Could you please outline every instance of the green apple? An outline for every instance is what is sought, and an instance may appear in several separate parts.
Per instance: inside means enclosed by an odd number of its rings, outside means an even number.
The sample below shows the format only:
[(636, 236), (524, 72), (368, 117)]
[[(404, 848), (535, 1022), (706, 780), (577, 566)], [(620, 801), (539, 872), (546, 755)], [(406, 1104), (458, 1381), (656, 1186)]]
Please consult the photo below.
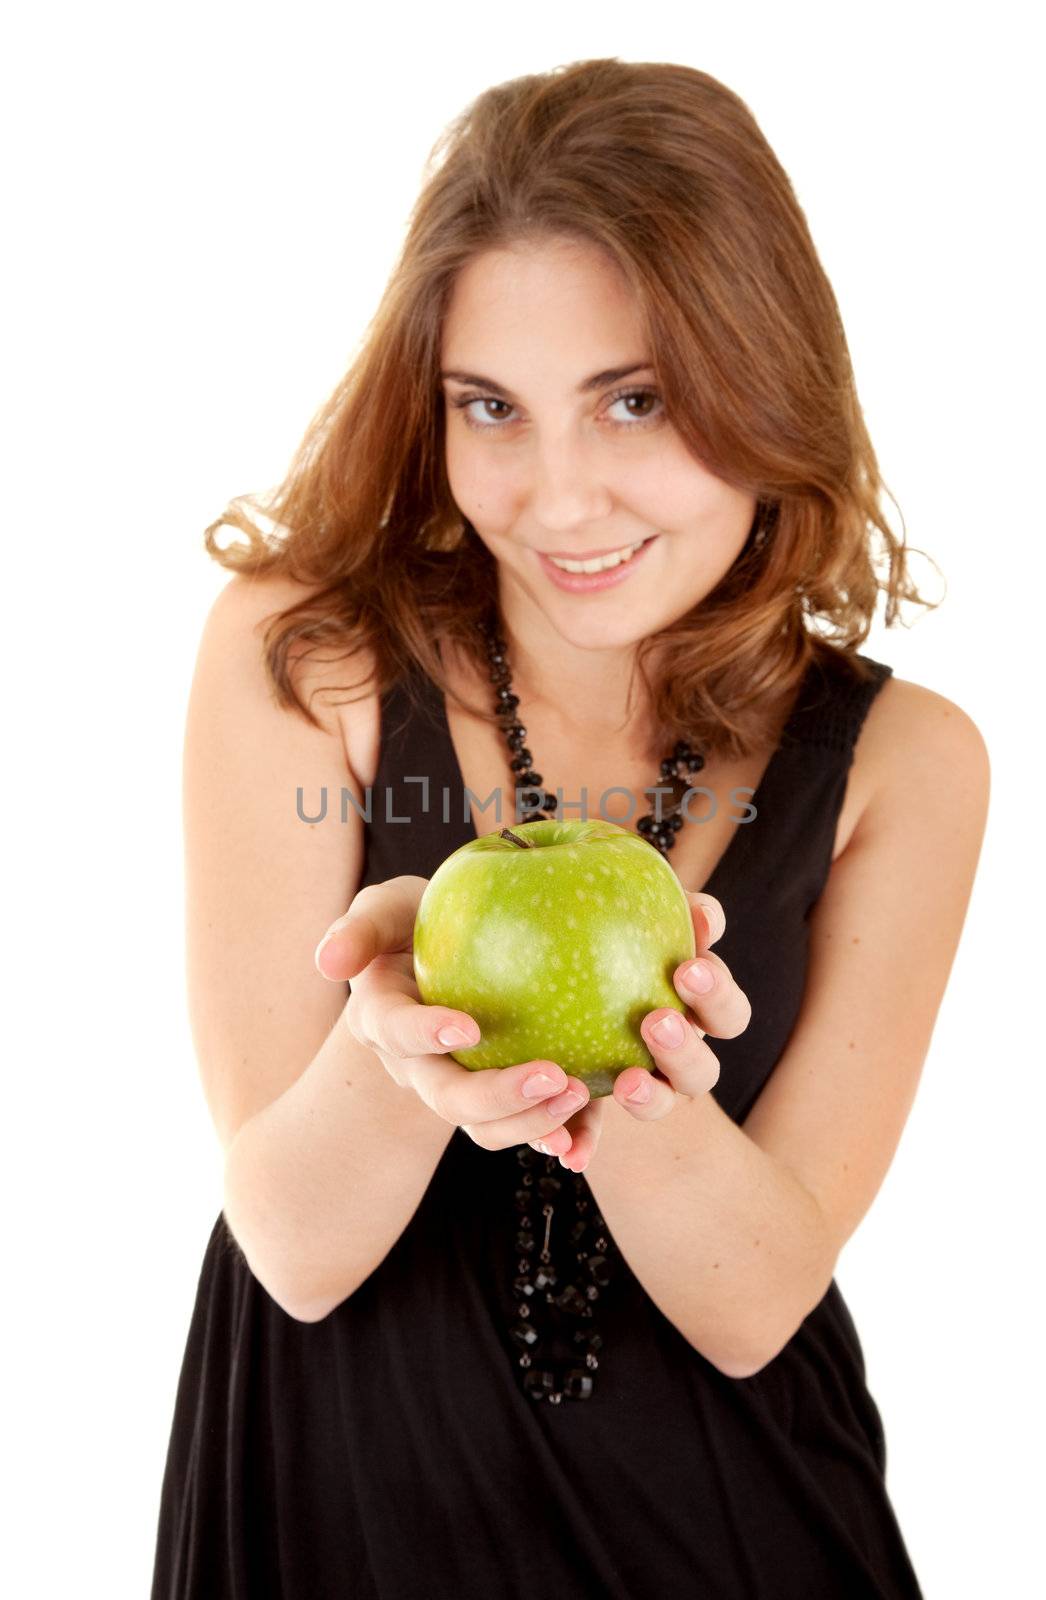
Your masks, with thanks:
[(696, 953), (689, 899), (665, 857), (641, 836), (605, 819), (583, 821), (537, 820), (471, 840), (444, 859), (425, 888), (414, 923), (413, 965), (422, 1002), (461, 1009), (474, 1018), (482, 1032), (478, 1045), (450, 1052), (460, 1064), (473, 1069), (501, 1068), (539, 1058), (557, 1062), (567, 1073), (585, 1081), (593, 1098), (611, 1093), (616, 1075), (629, 1066), (655, 1066), (638, 1025), (656, 1007), (686, 1011), (671, 982), (676, 967)]

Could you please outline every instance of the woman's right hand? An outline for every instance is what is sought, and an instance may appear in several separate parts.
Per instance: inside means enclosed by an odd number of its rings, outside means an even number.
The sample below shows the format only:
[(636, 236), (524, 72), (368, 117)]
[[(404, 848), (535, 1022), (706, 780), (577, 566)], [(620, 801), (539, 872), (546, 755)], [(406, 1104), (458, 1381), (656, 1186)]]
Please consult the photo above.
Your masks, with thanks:
[[(351, 994), (343, 1016), (354, 1037), (372, 1049), (398, 1085), (413, 1089), (438, 1116), (458, 1127), (483, 1149), (496, 1150), (539, 1141), (551, 1155), (566, 1156), (573, 1138), (563, 1124), (589, 1100), (588, 1086), (551, 1061), (537, 1060), (509, 1067), (472, 1070), (451, 1059), (443, 1052), (479, 1042), (479, 1027), (465, 1012), (422, 1004), (412, 967), (413, 932), (418, 906), (428, 881), (420, 876), (402, 875), (358, 891), (347, 914), (334, 923), (314, 953), (317, 969), (333, 982), (351, 980)], [(447, 1028), (460, 1030), (464, 1037), (445, 1034)]]

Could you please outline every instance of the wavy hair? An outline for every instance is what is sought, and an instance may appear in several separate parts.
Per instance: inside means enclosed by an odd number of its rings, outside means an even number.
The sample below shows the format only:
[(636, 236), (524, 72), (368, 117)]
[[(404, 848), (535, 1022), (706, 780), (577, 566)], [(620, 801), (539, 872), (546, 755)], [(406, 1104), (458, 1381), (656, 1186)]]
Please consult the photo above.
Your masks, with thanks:
[[(858, 656), (883, 591), (887, 627), (905, 600), (933, 609), (910, 580), (904, 545), (882, 514), (883, 484), (859, 404), (839, 309), (789, 180), (742, 99), (712, 77), (683, 65), (602, 58), (516, 78), (482, 92), (446, 129), (432, 148), (400, 257), (343, 381), (311, 421), (283, 482), (270, 495), (237, 497), (203, 537), (210, 556), (234, 573), (289, 576), (312, 592), (266, 621), (266, 664), (279, 700), (317, 722), (293, 680), (297, 658), (333, 645), (346, 657), (364, 649), (370, 666), (355, 699), (425, 671), (443, 692), (495, 725), (498, 715), (452, 694), (436, 642), (450, 639), (481, 674), (487, 662), (479, 624), (496, 600), (496, 563), (450, 496), (443, 449), (444, 403), (439, 377), (442, 322), (457, 273), (478, 253), (562, 238), (595, 246), (626, 275), (647, 335), (668, 420), (709, 471), (754, 495), (758, 506), (747, 544), (714, 591), (672, 625), (638, 642), (636, 659), (650, 706), (652, 748), (663, 750), (685, 737), (709, 752), (741, 757), (768, 741), (812, 656), (835, 657), (860, 679), (867, 672)], [(226, 524), (247, 540), (220, 546), (215, 535)]]

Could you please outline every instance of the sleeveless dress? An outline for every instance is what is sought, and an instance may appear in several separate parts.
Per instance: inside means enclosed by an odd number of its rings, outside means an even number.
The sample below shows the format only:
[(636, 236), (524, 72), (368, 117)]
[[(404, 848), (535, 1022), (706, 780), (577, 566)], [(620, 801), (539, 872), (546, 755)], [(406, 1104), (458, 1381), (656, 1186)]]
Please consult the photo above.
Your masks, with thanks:
[[(621, 1258), (600, 1303), (601, 1352), (591, 1397), (555, 1406), (523, 1393), (512, 1339), (518, 1150), (486, 1152), (455, 1128), (417, 1210), (380, 1266), (321, 1322), (305, 1324), (284, 1313), (254, 1277), (220, 1214), (206, 1248), (177, 1391), (159, 1511), (151, 1600), (532, 1600), (536, 1594), (559, 1600), (895, 1600), (922, 1595), (885, 1486), (885, 1438), (856, 1329), (835, 1280), (783, 1350), (753, 1377), (733, 1380), (708, 1363), (661, 1313)], [(874, 696), (893, 668), (867, 659), (875, 679), (861, 684), (841, 660), (811, 665), (753, 802), (757, 815), (737, 828), (705, 888), (723, 902), (729, 923), (716, 949), (752, 1002), (752, 1023), (737, 1039), (711, 1041), (722, 1068), (713, 1096), (741, 1124), (784, 1049), (800, 1009), (807, 961), (808, 917), (825, 884), (857, 735)], [(400, 684), (385, 695), (363, 885), (407, 872), (429, 877), (450, 851), (474, 836), (441, 694), (418, 674), (416, 698)]]

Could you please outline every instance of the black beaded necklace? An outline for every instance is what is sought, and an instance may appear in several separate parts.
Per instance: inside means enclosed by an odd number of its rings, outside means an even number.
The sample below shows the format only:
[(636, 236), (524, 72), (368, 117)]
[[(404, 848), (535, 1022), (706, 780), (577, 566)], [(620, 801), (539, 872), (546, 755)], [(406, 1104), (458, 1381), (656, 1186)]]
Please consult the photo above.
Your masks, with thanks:
[[(603, 1340), (595, 1325), (594, 1306), (611, 1280), (620, 1257), (581, 1173), (571, 1173), (575, 1219), (566, 1216), (567, 1240), (559, 1240), (559, 1260), (554, 1262), (550, 1241), (556, 1200), (561, 1197), (569, 1170), (558, 1165), (558, 1156), (542, 1156), (526, 1144), (516, 1149), (520, 1171), (515, 1195), (517, 1264), (512, 1288), (516, 1319), (510, 1331), (525, 1394), (551, 1404), (591, 1398)], [(558, 796), (545, 792), (543, 777), (532, 768), (533, 754), (525, 747), (526, 729), (515, 719), (519, 700), (512, 690), (506, 643), (494, 619), (480, 622), (497, 696), (495, 707), (511, 754), (510, 767), (516, 775), (516, 797), (522, 823), (554, 816)], [(653, 789), (661, 797), (668, 787), (671, 801), (659, 817), (654, 811), (638, 820), (637, 830), (664, 855), (672, 848), (683, 820), (680, 810), (691, 776), (702, 769), (706, 759), (683, 740), (660, 764), (661, 785)], [(565, 1359), (552, 1357), (550, 1338), (538, 1330), (534, 1312), (542, 1299), (568, 1353)], [(533, 1212), (539, 1204), (544, 1226), (543, 1242), (538, 1250)], [(528, 793), (536, 802), (523, 808)], [(563, 1264), (572, 1250), (574, 1265)]]
[[(538, 820), (555, 812), (559, 797), (545, 791), (543, 776), (532, 769), (533, 755), (525, 745), (527, 729), (515, 719), (519, 700), (512, 690), (506, 643), (498, 631), (496, 622), (484, 618), (478, 625), (486, 645), (490, 667), (490, 677), (496, 688), (495, 706), (511, 755), (510, 768), (516, 775), (517, 803), (522, 807), (527, 794), (535, 795), (536, 802), (528, 806), (519, 820), (523, 822)], [(705, 757), (692, 749), (688, 741), (678, 741), (672, 754), (660, 761), (661, 784), (646, 790), (662, 796), (668, 791), (668, 805), (658, 814), (656, 809), (639, 819), (636, 830), (665, 855), (674, 846), (676, 834), (683, 825), (681, 806), (688, 790), (688, 780), (705, 766)]]

